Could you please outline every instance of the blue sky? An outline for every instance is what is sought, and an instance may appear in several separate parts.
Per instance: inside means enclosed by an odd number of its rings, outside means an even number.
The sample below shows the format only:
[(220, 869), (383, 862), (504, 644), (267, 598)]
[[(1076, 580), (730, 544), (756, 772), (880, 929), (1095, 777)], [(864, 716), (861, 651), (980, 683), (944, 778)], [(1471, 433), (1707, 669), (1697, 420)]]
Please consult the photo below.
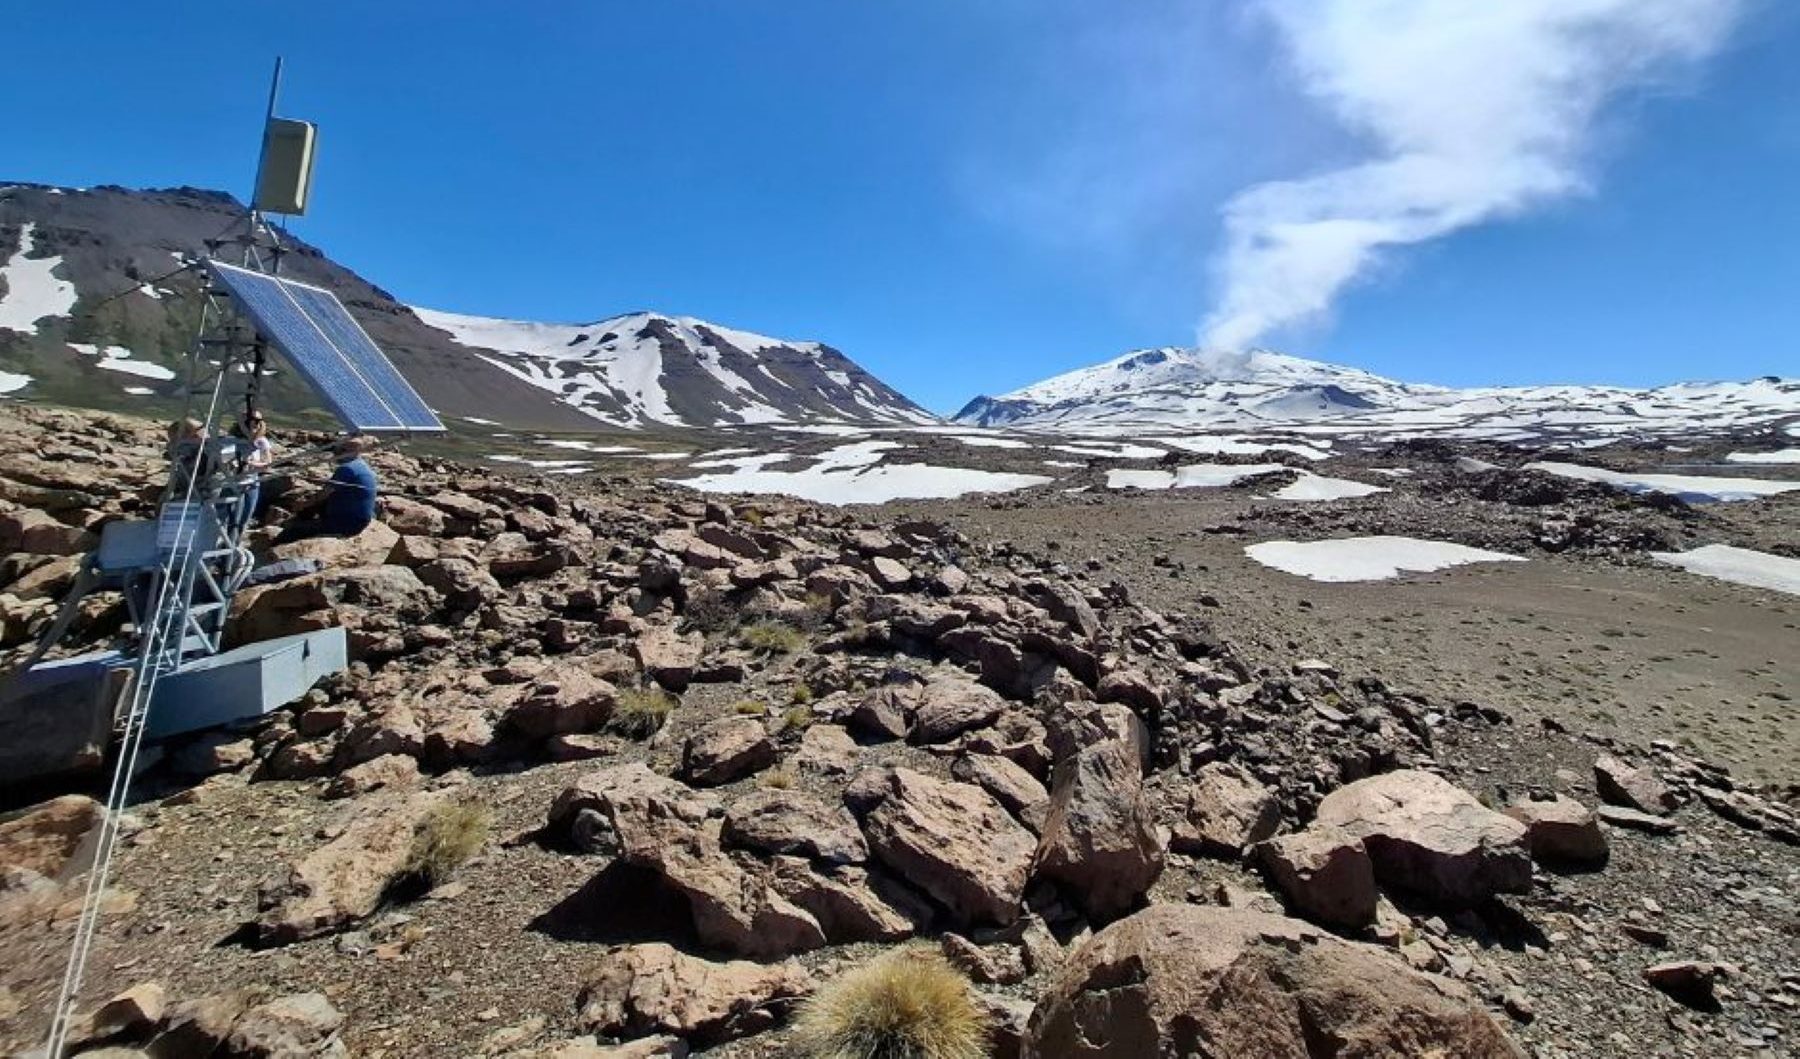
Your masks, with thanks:
[[(1258, 182), (1304, 178), (1357, 160), (1367, 143), (1302, 90), (1274, 28), (1233, 4), (1139, 0), (1128, 6), (1079, 0), (966, 0), (480, 4), (147, 4), (106, 1), (81, 5), (79, 18), (44, 3), (13, 9), (0, 95), (8, 116), (0, 178), (64, 184), (205, 185), (245, 193), (272, 56), (287, 56), (282, 112), (321, 124), (322, 146), (313, 212), (293, 229), (404, 300), (441, 309), (530, 319), (584, 320), (642, 308), (693, 315), (771, 334), (828, 341), (935, 411), (1141, 347), (1192, 343), (1218, 295), (1222, 205)], [(1389, 254), (1320, 317), (1269, 334), (1268, 345), (1412, 380), (1457, 384), (1604, 381), (1634, 384), (1800, 371), (1800, 12), (1755, 0), (1718, 54), (1605, 106), (1581, 152), (1586, 191)]]

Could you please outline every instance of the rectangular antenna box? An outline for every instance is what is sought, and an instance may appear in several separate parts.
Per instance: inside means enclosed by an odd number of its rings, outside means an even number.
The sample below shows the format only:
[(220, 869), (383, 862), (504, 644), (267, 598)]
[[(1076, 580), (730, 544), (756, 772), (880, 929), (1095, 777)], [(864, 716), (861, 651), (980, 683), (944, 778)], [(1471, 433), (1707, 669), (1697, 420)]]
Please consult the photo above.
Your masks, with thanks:
[(304, 215), (310, 192), (317, 136), (316, 126), (309, 122), (271, 117), (266, 127), (254, 207), (262, 212), (291, 215)]

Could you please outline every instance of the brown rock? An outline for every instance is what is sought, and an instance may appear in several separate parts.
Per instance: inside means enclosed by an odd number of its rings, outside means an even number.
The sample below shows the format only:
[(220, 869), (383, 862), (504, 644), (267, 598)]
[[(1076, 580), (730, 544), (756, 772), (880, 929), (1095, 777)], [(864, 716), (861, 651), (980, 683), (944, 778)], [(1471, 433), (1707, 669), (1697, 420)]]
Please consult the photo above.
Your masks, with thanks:
[(1603, 755), (1596, 760), (1594, 768), (1597, 793), (1608, 803), (1655, 815), (1665, 815), (1677, 807), (1678, 801), (1671, 790), (1649, 770), (1634, 768), (1609, 755)]
[(1645, 968), (1643, 974), (1646, 982), (1665, 994), (1687, 1006), (1705, 1009), (1716, 1007), (1717, 1003), (1714, 991), (1715, 982), (1724, 975), (1718, 964), (1696, 961), (1672, 961)]
[(594, 731), (602, 727), (611, 716), (617, 697), (617, 690), (611, 684), (575, 666), (565, 666), (533, 685), (528, 693), (506, 713), (507, 724), (526, 737), (534, 739), (569, 733)]
[(1372, 865), (1363, 843), (1354, 836), (1331, 827), (1314, 827), (1302, 832), (1278, 836), (1258, 844), (1254, 849), (1255, 858), (1295, 911), (1313, 921), (1332, 927), (1355, 929), (1371, 924), (1376, 920), (1378, 897)]
[(383, 789), (406, 790), (417, 786), (421, 777), (416, 760), (403, 755), (392, 754), (375, 758), (346, 770), (333, 779), (326, 787), (325, 796), (332, 799), (352, 797)]
[(812, 992), (812, 978), (792, 960), (771, 966), (739, 961), (719, 963), (684, 955), (668, 945), (657, 943), (621, 947), (605, 954), (590, 973), (579, 998), (579, 1020), (584, 1028), (601, 1035), (634, 1037), (666, 1032), (708, 1046), (764, 1030), (782, 1020), (792, 1003)]
[(1178, 851), (1216, 856), (1237, 857), (1248, 847), (1273, 835), (1280, 824), (1280, 807), (1275, 794), (1254, 778), (1247, 770), (1233, 763), (1215, 762), (1202, 767), (1194, 778), (1185, 812), (1175, 828), (1172, 844)]
[(869, 739), (878, 741), (904, 739), (910, 731), (908, 716), (919, 700), (919, 689), (906, 685), (888, 685), (868, 691), (852, 708), (845, 719), (849, 726)]
[(882, 556), (876, 556), (870, 563), (872, 577), (876, 584), (886, 591), (892, 591), (903, 588), (912, 583), (913, 575), (909, 568), (896, 560)]
[(155, 981), (138, 984), (106, 1001), (86, 1018), (76, 1037), (88, 1041), (101, 1041), (125, 1035), (144, 1036), (159, 1026), (166, 1015), (166, 994), (163, 986)]
[(1594, 811), (1600, 822), (1612, 826), (1658, 835), (1672, 835), (1684, 830), (1674, 821), (1664, 817), (1619, 806), (1601, 805)]
[(225, 1044), (225, 1053), (235, 1059), (298, 1059), (302, 1057), (345, 1055), (336, 1036), (345, 1019), (322, 993), (312, 992), (281, 997), (248, 1009), (237, 1020)]
[(92, 853), (84, 848), (88, 839), (102, 821), (105, 809), (93, 799), (80, 795), (66, 795), (43, 803), (0, 825), (0, 865), (29, 870), (53, 880), (85, 871)]
[(900, 940), (928, 925), (929, 912), (919, 908), (892, 884), (859, 867), (847, 866), (815, 869), (810, 862), (798, 857), (778, 856), (772, 859), (772, 884), (777, 892), (816, 920), (831, 944)]
[(632, 648), (634, 657), (645, 672), (668, 689), (675, 691), (684, 690), (692, 680), (694, 672), (700, 661), (704, 646), (704, 637), (697, 633), (683, 636), (667, 626), (653, 626), (639, 635)]
[(958, 934), (946, 933), (940, 939), (940, 949), (947, 960), (978, 984), (1015, 984), (1024, 980), (1028, 975), (1022, 952), (1017, 946), (1004, 943), (986, 946), (978, 945)]
[(905, 881), (944, 905), (955, 924), (1008, 923), (1017, 918), (1020, 899), (1031, 869), (1035, 846), (1030, 833), (1012, 819), (993, 797), (974, 785), (941, 781), (901, 767), (878, 774), (868, 784), (875, 798), (862, 823), (873, 856)]
[(1525, 847), (1525, 825), (1483, 806), (1473, 796), (1436, 775), (1416, 770), (1403, 770), (1354, 782), (1329, 794), (1318, 807), (1316, 823), (1336, 826), (1362, 839), (1379, 880), (1447, 904), (1473, 904), (1504, 892), (1525, 892), (1531, 885), (1531, 859)]
[(799, 750), (791, 757), (795, 767), (805, 772), (829, 776), (847, 775), (855, 770), (859, 755), (858, 747), (846, 729), (837, 725), (813, 724), (802, 733)]
[(1057, 766), (1051, 800), (1034, 860), (1034, 876), (1056, 881), (1092, 921), (1109, 922), (1139, 904), (1164, 867), (1164, 853), (1152, 810), (1145, 797), (1135, 752), (1125, 743), (1114, 741), (1088, 748)]
[(270, 549), (273, 556), (278, 560), (310, 559), (325, 567), (361, 567), (378, 566), (386, 562), (400, 538), (397, 531), (377, 520), (355, 536), (318, 538), (294, 542)]
[(1506, 809), (1506, 815), (1526, 825), (1526, 845), (1535, 860), (1550, 865), (1594, 866), (1605, 864), (1609, 855), (1608, 844), (1594, 813), (1578, 801), (1561, 795), (1551, 800), (1522, 802)]
[(830, 805), (812, 795), (798, 790), (767, 789), (751, 793), (728, 805), (721, 835), (724, 844), (770, 854), (794, 854), (829, 864), (857, 864), (868, 860), (868, 847), (854, 817), (840, 805)]
[(361, 800), (349, 807), (343, 832), (264, 883), (259, 894), (260, 913), (252, 928), (265, 943), (286, 944), (345, 928), (375, 912), (388, 890), (407, 869), (415, 833), (442, 800), (440, 795), (395, 795)]
[(773, 765), (777, 758), (775, 745), (761, 720), (753, 717), (726, 717), (706, 724), (689, 737), (684, 747), (682, 771), (687, 781), (700, 786), (714, 786), (729, 783)]
[(1049, 807), (1050, 796), (1046, 787), (1021, 766), (1006, 758), (991, 754), (962, 754), (951, 765), (952, 776), (960, 781), (981, 786), (1011, 813), (1035, 832), (1040, 829)]
[(547, 831), (584, 850), (617, 856), (626, 863), (655, 872), (661, 882), (683, 898), (701, 943), (742, 956), (767, 959), (822, 946), (826, 938), (818, 921), (773, 889), (765, 868), (747, 868), (723, 851), (720, 821), (710, 817), (717, 802), (635, 762), (602, 769), (583, 777), (559, 796), (551, 810)]
[(1033, 1011), (1023, 1054), (1032, 1059), (1142, 1059), (1153, 1056), (1285, 1057), (1328, 1056), (1453, 1056), (1457, 1059), (1524, 1059), (1525, 1054), (1465, 990), (1452, 982), (1415, 972), (1382, 950), (1344, 941), (1300, 921), (1262, 913), (1188, 905), (1154, 905), (1095, 934), (1075, 952)]
[(922, 691), (913, 713), (909, 738), (913, 743), (928, 744), (945, 742), (966, 731), (990, 725), (1006, 711), (1007, 705), (1002, 697), (988, 688), (962, 677), (943, 677), (931, 681)]

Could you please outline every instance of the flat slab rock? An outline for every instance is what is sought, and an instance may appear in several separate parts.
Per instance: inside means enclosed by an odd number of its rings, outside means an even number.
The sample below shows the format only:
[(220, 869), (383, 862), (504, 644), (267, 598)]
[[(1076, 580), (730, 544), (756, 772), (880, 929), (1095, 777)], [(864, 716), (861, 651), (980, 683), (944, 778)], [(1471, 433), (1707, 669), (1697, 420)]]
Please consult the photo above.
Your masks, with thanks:
[(811, 993), (813, 978), (793, 960), (767, 965), (744, 961), (716, 962), (686, 955), (663, 942), (620, 947), (603, 955), (588, 975), (578, 1000), (579, 1020), (584, 1029), (608, 1037), (637, 1037), (665, 1032), (700, 1044), (713, 1044), (767, 1029), (781, 1019), (794, 1001)]
[[(1526, 1055), (1460, 983), (1414, 971), (1384, 949), (1345, 941), (1295, 919), (1244, 910), (1160, 903), (1109, 926), (1082, 944), (1052, 981), (1031, 1016), (1022, 1054), (1030, 1059), (1145, 1059), (1157, 1056), (1299, 1057), (1323, 1055), (1456, 1057), (1460, 1059), (1523, 1059)], [(1333, 1050), (1321, 1051), (1319, 1041), (1335, 1042)]]
[(944, 905), (955, 925), (1012, 923), (1018, 917), (1020, 901), (1031, 871), (1037, 840), (986, 791), (971, 784), (941, 781), (909, 769), (897, 768), (863, 775), (852, 782), (864, 809), (863, 827), (874, 858), (900, 878)]
[(1467, 792), (1436, 775), (1416, 770), (1402, 770), (1354, 782), (1331, 793), (1320, 803), (1315, 821), (1320, 825), (1336, 827), (1363, 840), (1378, 879), (1385, 884), (1400, 887), (1425, 898), (1453, 905), (1475, 904), (1500, 893), (1528, 891), (1533, 864), (1526, 847), (1526, 825), (1484, 806)]

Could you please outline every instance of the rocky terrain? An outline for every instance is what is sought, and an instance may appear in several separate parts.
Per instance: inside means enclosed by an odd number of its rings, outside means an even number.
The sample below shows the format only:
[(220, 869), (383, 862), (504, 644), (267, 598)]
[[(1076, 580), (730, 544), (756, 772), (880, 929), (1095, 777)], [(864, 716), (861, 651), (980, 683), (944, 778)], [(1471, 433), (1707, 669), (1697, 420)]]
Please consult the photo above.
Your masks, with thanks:
[[(1314, 472), (1288, 465), (1218, 489), (1169, 489), (1190, 461), (1178, 451), (1060, 452), (1056, 472), (1005, 494), (851, 507), (693, 492), (658, 479), (744, 472), (864, 479), (917, 458), (996, 475), (1043, 471), (1048, 440), (979, 445), (932, 433), (793, 448), (731, 434), (689, 439), (684, 465), (583, 456), (577, 475), (385, 451), (383, 520), (354, 540), (262, 547), (267, 557), (319, 559), (322, 571), (240, 593), (232, 635), (246, 641), (335, 624), (348, 630), (353, 669), (255, 724), (160, 744), (145, 758), (83, 999), (82, 1046), (92, 1055), (618, 1056), (799, 1054), (791, 1019), (813, 992), (898, 947), (939, 951), (969, 979), (998, 1056), (1755, 1056), (1795, 1054), (1800, 994), (1793, 597), (1660, 567), (1650, 556), (1717, 542), (1791, 557), (1797, 494), (1701, 507), (1525, 468), (1542, 455), (1482, 446), (1362, 448), (1333, 458), (1331, 476), (1400, 468), (1380, 492), (1313, 505), (1269, 499)], [(0, 410), (4, 650), (21, 659), (99, 523), (149, 513), (160, 478), (157, 423), (9, 404)], [(14, 790), (0, 846), (0, 1047), (25, 1051), (40, 1042), (79, 906), (96, 788)], [(1513, 559), (1376, 585), (1320, 584), (1250, 562), (1247, 542), (1410, 533), (1518, 554)], [(1703, 708), (1752, 703), (1697, 739), (1659, 729), (1653, 694)], [(72, 652), (120, 631), (121, 605), (100, 597), (82, 614)], [(1583, 459), (1637, 474), (1663, 456), (1629, 446)], [(1566, 611), (1508, 621), (1573, 580)], [(1599, 662), (1534, 654), (1549, 645), (1603, 653)], [(1247, 466), (1269, 454), (1240, 451), (1210, 461)]]

